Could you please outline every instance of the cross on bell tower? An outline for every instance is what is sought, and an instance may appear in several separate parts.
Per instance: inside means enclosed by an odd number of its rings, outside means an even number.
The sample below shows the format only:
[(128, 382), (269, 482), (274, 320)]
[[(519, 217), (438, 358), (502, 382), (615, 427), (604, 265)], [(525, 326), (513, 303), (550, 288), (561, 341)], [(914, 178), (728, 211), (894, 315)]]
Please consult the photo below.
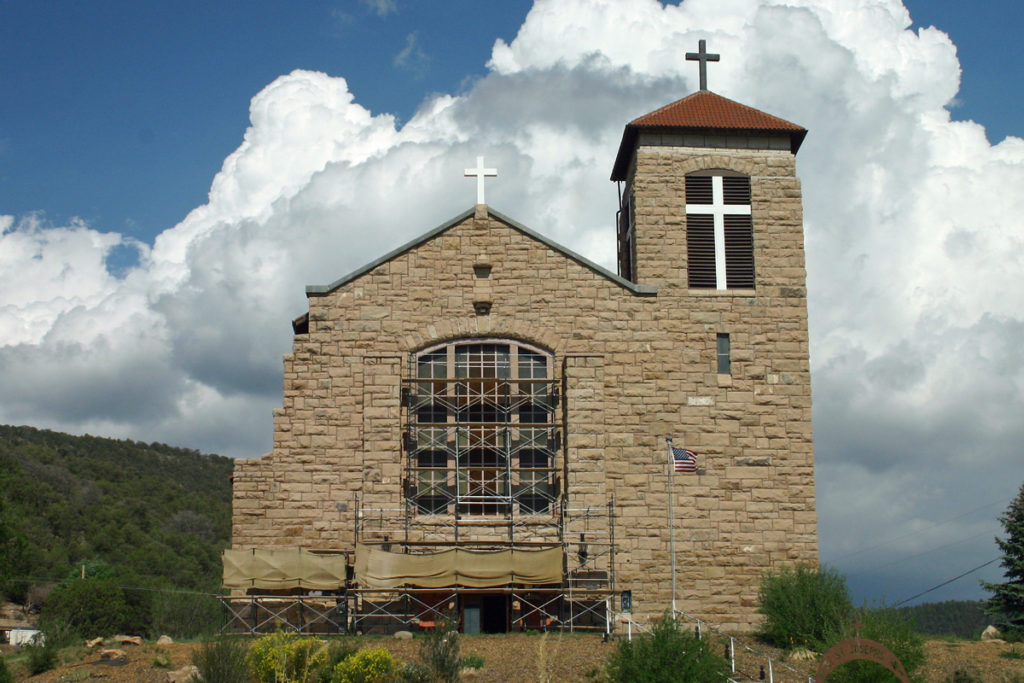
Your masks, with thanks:
[(688, 61), (699, 61), (699, 86), (701, 91), (707, 91), (707, 62), (712, 60), (716, 62), (720, 60), (720, 54), (706, 53), (706, 39), (699, 39), (699, 50), (697, 53), (687, 52), (684, 58)]

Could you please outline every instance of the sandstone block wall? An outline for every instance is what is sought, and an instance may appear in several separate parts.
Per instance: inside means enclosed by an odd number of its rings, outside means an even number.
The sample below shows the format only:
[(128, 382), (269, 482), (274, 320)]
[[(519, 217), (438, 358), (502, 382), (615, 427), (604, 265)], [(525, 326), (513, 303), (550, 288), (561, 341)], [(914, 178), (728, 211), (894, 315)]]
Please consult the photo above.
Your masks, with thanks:
[[(403, 510), (401, 380), (408, 377), (410, 353), (442, 341), (477, 337), (522, 340), (552, 352), (556, 377), (566, 389), (557, 413), (562, 421), (568, 504), (573, 507), (615, 505), (616, 590), (632, 589), (635, 614), (643, 618), (659, 614), (671, 604), (666, 435), (699, 454), (700, 475), (674, 475), (678, 600), (680, 608), (728, 628), (750, 628), (757, 620), (755, 600), (760, 572), (781, 563), (818, 562), (800, 188), (792, 155), (785, 151), (703, 150), (672, 147), (639, 147), (635, 165), (638, 282), (659, 287), (656, 295), (645, 297), (482, 210), (428, 240), (323, 295), (310, 296), (309, 334), (296, 336), (293, 352), (285, 357), (283, 408), (275, 413), (274, 451), (263, 458), (236, 462), (233, 547), (353, 549), (356, 506)], [(702, 168), (728, 168), (752, 176), (756, 290), (725, 292), (687, 289), (684, 174)], [(732, 335), (732, 373), (720, 376), (716, 370), (716, 334)], [(474, 301), (492, 301), (489, 315), (476, 315)], [(478, 278), (473, 265), (490, 264), (490, 277)]]

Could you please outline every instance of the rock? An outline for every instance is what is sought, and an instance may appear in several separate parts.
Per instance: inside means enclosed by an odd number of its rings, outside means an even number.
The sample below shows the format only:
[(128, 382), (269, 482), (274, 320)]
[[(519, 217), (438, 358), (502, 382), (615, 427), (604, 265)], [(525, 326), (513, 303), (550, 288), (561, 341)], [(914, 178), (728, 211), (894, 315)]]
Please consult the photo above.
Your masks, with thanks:
[(173, 639), (169, 636), (165, 635), (161, 635), (159, 639), (156, 642), (157, 645), (169, 645), (174, 643)]
[(123, 650), (119, 649), (104, 649), (99, 651), (99, 655), (100, 659), (114, 661), (127, 661), (128, 659), (127, 653)]
[(984, 630), (981, 635), (981, 641), (987, 641), (1000, 640), (1002, 636), (1001, 632), (995, 627), (992, 625), (988, 625)]
[(200, 680), (198, 668), (194, 665), (186, 665), (180, 669), (173, 671), (167, 672), (167, 679), (168, 683), (188, 683), (192, 680)]
[(92, 649), (103, 644), (105, 640), (101, 637), (99, 637), (94, 639), (85, 641), (85, 648)]
[(138, 636), (118, 635), (114, 635), (112, 640), (122, 645), (131, 645), (142, 646), (142, 638)]
[(460, 669), (460, 680), (472, 679), (476, 678), (482, 674), (481, 670), (473, 668), (468, 667)]
[(807, 648), (796, 648), (785, 658), (790, 661), (801, 662), (813, 661), (818, 658), (818, 654)]
[(394, 634), (394, 638), (400, 640), (410, 640), (413, 638), (413, 634), (411, 632), (402, 630), (404, 631), (398, 631)]

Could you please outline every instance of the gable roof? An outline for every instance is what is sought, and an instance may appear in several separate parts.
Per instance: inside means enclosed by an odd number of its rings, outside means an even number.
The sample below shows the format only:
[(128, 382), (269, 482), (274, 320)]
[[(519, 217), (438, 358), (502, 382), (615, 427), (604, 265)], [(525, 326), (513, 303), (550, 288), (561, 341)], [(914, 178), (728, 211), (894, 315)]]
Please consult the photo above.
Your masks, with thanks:
[(790, 135), (791, 153), (796, 153), (807, 133), (806, 128), (729, 99), (710, 91), (699, 91), (635, 119), (626, 125), (612, 172), (612, 180), (624, 180), (638, 134), (642, 130), (665, 130), (678, 132), (682, 129), (705, 132), (744, 133), (782, 133)]
[[(487, 212), (490, 217), (499, 221), (546, 246), (634, 294), (641, 296), (652, 296), (657, 294), (657, 287), (653, 286), (636, 284), (625, 279), (567, 248), (488, 207)], [(327, 295), (381, 265), (406, 253), (445, 232), (451, 228), (474, 216), (475, 207), (456, 216), (435, 228), (328, 285), (310, 285), (306, 287), (307, 297)]]

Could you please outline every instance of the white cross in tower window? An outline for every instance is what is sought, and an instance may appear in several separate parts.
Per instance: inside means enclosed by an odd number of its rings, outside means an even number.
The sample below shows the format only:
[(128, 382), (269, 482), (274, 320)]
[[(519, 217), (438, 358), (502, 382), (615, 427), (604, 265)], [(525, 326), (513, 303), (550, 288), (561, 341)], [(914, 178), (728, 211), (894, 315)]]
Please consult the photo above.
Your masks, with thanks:
[(493, 168), (484, 168), (484, 156), (477, 156), (477, 166), (474, 168), (469, 168), (465, 169), (465, 177), (470, 177), (475, 176), (477, 179), (477, 204), (485, 204), (484, 177), (497, 177), (497, 170)]
[(726, 254), (725, 249), (725, 215), (751, 215), (751, 205), (734, 205), (725, 203), (724, 198), (723, 180), (722, 176), (712, 176), (712, 204), (686, 204), (686, 214), (709, 214), (713, 215), (715, 261), (716, 283), (716, 288), (720, 290), (727, 290)]

